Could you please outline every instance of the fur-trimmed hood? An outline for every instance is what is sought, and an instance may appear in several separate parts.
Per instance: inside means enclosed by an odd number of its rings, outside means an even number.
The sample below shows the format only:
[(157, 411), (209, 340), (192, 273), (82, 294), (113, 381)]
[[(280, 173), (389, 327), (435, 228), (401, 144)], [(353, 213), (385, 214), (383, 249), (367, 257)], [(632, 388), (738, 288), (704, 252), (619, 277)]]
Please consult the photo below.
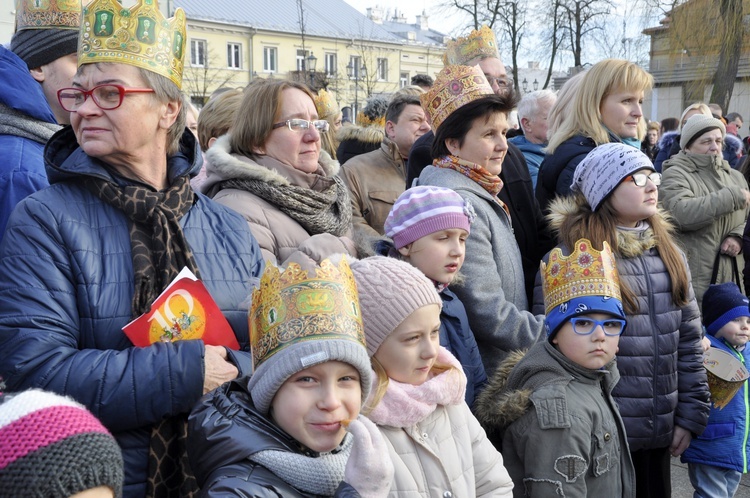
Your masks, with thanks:
[(517, 350), (510, 352), (490, 377), (486, 386), (476, 399), (473, 409), (475, 415), (487, 432), (493, 442), (501, 437), (505, 429), (513, 422), (521, 417), (526, 411), (530, 405), (531, 389), (522, 389), (506, 392), (509, 377), (513, 369), (525, 355), (528, 350)]
[[(286, 172), (281, 169), (273, 169), (260, 164), (252, 157), (247, 157), (231, 152), (229, 135), (224, 135), (218, 139), (206, 153), (206, 169), (207, 177), (201, 188), (201, 193), (208, 193), (216, 184), (225, 180), (234, 179), (260, 180), (271, 184), (282, 185), (289, 185), (295, 182), (290, 176), (290, 172)], [(324, 177), (329, 178), (338, 174), (340, 169), (339, 163), (331, 157), (328, 153), (321, 149), (318, 163)]]
[(383, 140), (385, 136), (384, 128), (377, 126), (370, 126), (348, 125), (349, 126), (344, 126), (337, 132), (336, 137), (337, 141), (341, 142), (350, 140), (354, 140), (367, 143), (379, 145)]
[[(563, 223), (571, 217), (581, 219), (590, 209), (582, 196), (570, 196), (566, 197), (558, 197), (551, 202), (547, 219), (549, 227), (555, 236), (559, 233)], [(658, 245), (658, 243), (651, 228), (642, 231), (618, 230), (617, 248), (613, 248), (617, 255), (627, 258), (635, 257)], [(660, 208), (656, 215), (666, 220), (670, 219), (669, 214)]]
[(675, 140), (679, 141), (680, 133), (677, 131), (670, 131), (665, 133), (661, 136), (659, 140), (658, 145), (660, 149), (669, 151), (671, 148)]

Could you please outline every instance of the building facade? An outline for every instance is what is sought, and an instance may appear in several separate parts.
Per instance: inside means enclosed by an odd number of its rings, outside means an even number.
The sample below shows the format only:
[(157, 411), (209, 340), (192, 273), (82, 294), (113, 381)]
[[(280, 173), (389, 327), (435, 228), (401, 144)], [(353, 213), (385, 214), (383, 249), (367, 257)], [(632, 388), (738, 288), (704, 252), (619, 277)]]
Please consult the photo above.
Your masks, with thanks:
[(215, 89), (222, 87), (243, 87), (256, 78), (278, 78), (302, 81), (316, 88), (325, 88), (334, 95), (342, 108), (361, 108), (367, 96), (392, 93), (409, 83), (410, 78), (417, 73), (425, 73), (435, 77), (442, 67), (442, 57), (445, 51), (445, 36), (428, 28), (426, 16), (417, 20), (417, 24), (409, 24), (397, 16), (390, 20), (382, 19), (377, 9), (370, 9), (365, 16), (341, 0), (302, 0), (301, 5), (295, 0), (286, 0), (237, 2), (230, 0), (171, 0), (172, 8), (182, 7), (186, 11), (188, 41), (182, 87), (197, 105), (202, 105)]

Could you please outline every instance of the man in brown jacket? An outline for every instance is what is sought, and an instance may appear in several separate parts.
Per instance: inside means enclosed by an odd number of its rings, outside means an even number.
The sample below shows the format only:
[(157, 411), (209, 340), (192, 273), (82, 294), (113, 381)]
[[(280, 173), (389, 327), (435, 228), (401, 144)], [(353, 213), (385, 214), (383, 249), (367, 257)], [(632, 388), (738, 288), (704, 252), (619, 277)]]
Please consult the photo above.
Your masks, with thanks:
[(427, 122), (418, 97), (413, 95), (396, 95), (390, 103), (386, 112), (385, 136), (379, 149), (351, 158), (342, 168), (342, 177), (349, 189), (351, 196), (353, 229), (355, 241), (366, 244), (368, 240), (382, 236), (384, 230), (383, 224), (397, 197), (404, 191), (406, 175), (406, 162), (410, 149), (417, 138), (430, 131), (430, 126)]

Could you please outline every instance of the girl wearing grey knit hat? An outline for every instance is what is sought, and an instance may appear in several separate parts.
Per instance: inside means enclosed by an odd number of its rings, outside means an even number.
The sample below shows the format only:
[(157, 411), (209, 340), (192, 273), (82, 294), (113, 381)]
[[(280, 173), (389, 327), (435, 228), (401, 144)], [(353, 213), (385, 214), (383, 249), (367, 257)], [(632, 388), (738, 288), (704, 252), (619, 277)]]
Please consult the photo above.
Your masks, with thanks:
[(319, 496), (378, 498), (386, 496), (392, 479), (393, 467), (389, 459), (382, 457), (386, 452), (385, 442), (373, 423), (358, 414), (370, 390), (371, 370), (365, 345), (356, 285), (346, 260), (325, 260), (318, 266), (305, 256), (295, 252), (284, 269), (268, 264), (259, 285), (253, 293), (249, 317), (254, 371), (251, 377), (233, 381), (206, 395), (193, 410), (189, 420), (189, 454), (191, 465), (205, 497), (233, 495), (298, 497)]
[[(567, 255), (578, 239), (588, 238), (594, 247), (601, 247), (606, 241), (612, 249), (620, 277), (620, 289), (627, 322), (627, 333), (620, 339), (617, 360), (620, 378), (612, 393), (617, 403), (625, 425), (629, 448), (635, 468), (636, 496), (671, 496), (670, 458), (679, 455), (688, 447), (693, 434), (700, 434), (706, 426), (708, 411), (708, 388), (702, 358), (700, 312), (693, 291), (685, 256), (672, 235), (673, 229), (666, 214), (658, 208), (662, 179), (647, 156), (640, 150), (621, 143), (607, 143), (594, 148), (576, 167), (571, 188), (573, 196), (556, 198), (550, 205), (549, 225), (557, 234), (560, 249)], [(541, 279), (538, 275), (532, 312), (544, 312), (544, 305)]]
[(458, 361), (444, 348), (439, 345), (440, 313), (442, 302), (432, 282), (414, 266), (394, 258), (376, 256), (352, 262), (352, 269), (357, 283), (368, 350), (374, 371), (373, 389), (364, 411), (379, 428), (386, 440), (387, 448), (395, 470), (389, 496), (512, 496), (513, 484), (503, 464), (502, 456), (492, 445), (464, 400), (466, 378)]

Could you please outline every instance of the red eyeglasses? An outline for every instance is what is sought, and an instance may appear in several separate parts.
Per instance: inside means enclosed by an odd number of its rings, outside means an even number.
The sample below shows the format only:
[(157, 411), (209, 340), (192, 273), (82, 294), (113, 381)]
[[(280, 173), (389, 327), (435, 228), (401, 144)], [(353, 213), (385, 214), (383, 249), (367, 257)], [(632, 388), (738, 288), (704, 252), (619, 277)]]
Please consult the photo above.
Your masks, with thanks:
[(140, 88), (127, 88), (117, 84), (106, 84), (96, 86), (88, 91), (78, 88), (62, 88), (57, 93), (59, 103), (65, 111), (72, 112), (76, 112), (82, 106), (89, 96), (91, 96), (95, 104), (103, 110), (112, 110), (117, 108), (121, 105), (126, 94), (133, 93), (154, 93), (154, 89)]

